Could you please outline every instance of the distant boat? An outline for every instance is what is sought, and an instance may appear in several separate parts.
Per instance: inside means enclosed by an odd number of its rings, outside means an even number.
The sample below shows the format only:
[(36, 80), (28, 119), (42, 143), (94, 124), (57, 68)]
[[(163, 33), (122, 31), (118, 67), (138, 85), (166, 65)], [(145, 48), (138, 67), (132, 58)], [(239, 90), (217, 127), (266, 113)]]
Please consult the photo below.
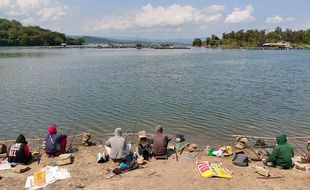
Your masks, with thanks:
[(143, 45), (141, 44), (136, 44), (136, 49), (142, 49), (143, 47)]

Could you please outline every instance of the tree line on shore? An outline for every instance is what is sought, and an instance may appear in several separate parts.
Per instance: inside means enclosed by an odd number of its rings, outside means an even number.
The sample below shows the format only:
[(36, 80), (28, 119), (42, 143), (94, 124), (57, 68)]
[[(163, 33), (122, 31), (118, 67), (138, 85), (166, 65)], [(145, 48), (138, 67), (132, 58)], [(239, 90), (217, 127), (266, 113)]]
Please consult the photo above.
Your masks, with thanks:
[(0, 19), (0, 46), (57, 46), (63, 44), (61, 43), (65, 43), (68, 45), (80, 45), (85, 42), (83, 38), (71, 38), (62, 33), (56, 32), (41, 28), (38, 26), (24, 26), (19, 22), (15, 20)]
[(229, 33), (223, 33), (221, 38), (215, 35), (208, 37), (204, 40), (200, 38), (195, 38), (192, 43), (193, 46), (211, 46), (234, 47), (259, 47), (263, 45), (261, 44), (268, 43), (278, 42), (282, 41), (289, 42), (295, 45), (304, 46), (310, 44), (310, 29), (306, 30), (302, 30), (294, 31), (290, 29), (282, 30), (279, 26), (274, 31), (268, 32), (265, 30), (259, 30), (255, 29), (247, 30), (240, 30), (236, 32), (232, 31)]

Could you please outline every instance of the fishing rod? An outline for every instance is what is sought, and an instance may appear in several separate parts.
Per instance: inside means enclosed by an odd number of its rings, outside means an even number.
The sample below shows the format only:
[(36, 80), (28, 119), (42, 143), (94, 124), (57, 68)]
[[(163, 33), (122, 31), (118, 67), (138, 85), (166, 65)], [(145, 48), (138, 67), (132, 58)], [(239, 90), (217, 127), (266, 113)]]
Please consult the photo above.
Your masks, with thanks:
[[(38, 150), (39, 148), (38, 153), (39, 151), (38, 155), (38, 159), (37, 164), (39, 164), (41, 160), (41, 146), (39, 141), (38, 146)], [(41, 132), (39, 132), (40, 137), (41, 136)], [(42, 143), (43, 145), (43, 142)]]
[(291, 139), (290, 140), (292, 143), (293, 141), (293, 145), (294, 143), (297, 148), (297, 150), (301, 150), (301, 152), (305, 155), (308, 153), (301, 147), (300, 146), (295, 140)]
[(68, 135), (67, 134), (68, 138), (71, 134), (71, 131), (72, 127), (70, 127), (67, 133)]
[(132, 127), (132, 126), (129, 125), (127, 128), (125, 140), (126, 143), (129, 138), (129, 132)]
[(136, 121), (135, 123), (132, 131), (131, 142), (130, 140), (131, 144), (133, 144), (135, 136), (136, 125)]
[(72, 151), (72, 145), (76, 135), (79, 128), (79, 125), (77, 125), (74, 135), (72, 138), (69, 148), (66, 150), (70, 152)]

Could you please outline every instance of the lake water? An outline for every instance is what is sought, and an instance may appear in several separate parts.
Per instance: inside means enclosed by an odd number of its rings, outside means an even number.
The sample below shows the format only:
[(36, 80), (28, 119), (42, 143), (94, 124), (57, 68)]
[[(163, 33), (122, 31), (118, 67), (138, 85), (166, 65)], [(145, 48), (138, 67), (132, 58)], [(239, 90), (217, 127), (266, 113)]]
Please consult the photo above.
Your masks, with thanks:
[(113, 131), (115, 127), (121, 127), (126, 131), (131, 125), (134, 131), (143, 129), (152, 134), (155, 124), (162, 124), (166, 132), (172, 134), (178, 133), (185, 134), (185, 138), (199, 142), (220, 141), (233, 134), (272, 136), (281, 131), (291, 135), (303, 136), (310, 135), (310, 51), (304, 50), (275, 51), (271, 50), (227, 50), (197, 49), (183, 50), (125, 49), (49, 49), (27, 48), (0, 48), (0, 129), (1, 139), (8, 138), (15, 138), (18, 133), (24, 133), (27, 137), (42, 135), (50, 124), (56, 124), (60, 126), (60, 131), (66, 131), (71, 128), (80, 127), (79, 131), (89, 131), (95, 134), (100, 134)]

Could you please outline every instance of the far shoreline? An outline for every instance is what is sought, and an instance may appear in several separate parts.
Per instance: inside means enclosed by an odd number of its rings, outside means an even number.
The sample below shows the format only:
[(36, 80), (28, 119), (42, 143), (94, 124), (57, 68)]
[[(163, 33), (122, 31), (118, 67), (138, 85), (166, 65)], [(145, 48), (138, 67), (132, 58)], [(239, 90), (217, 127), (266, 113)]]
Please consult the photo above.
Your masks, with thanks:
[(196, 49), (194, 48), (201, 49), (219, 50), (218, 49), (224, 50), (310, 50), (310, 47), (298, 48), (286, 49), (274, 48), (254, 47), (231, 47), (227, 46), (225, 47), (215, 46), (209, 47), (201, 46), (181, 45), (175, 45), (164, 47), (160, 47), (149, 46), (141, 47), (137, 48), (134, 44), (129, 44), (113, 45), (113, 46), (106, 44), (92, 44), (90, 45), (76, 45), (56, 46), (0, 46), (0, 49), (6, 49), (4, 48), (15, 49), (13, 48), (20, 49), (135, 49), (139, 50), (140, 49), (160, 49), (164, 50), (177, 49), (181, 50), (186, 49)]

